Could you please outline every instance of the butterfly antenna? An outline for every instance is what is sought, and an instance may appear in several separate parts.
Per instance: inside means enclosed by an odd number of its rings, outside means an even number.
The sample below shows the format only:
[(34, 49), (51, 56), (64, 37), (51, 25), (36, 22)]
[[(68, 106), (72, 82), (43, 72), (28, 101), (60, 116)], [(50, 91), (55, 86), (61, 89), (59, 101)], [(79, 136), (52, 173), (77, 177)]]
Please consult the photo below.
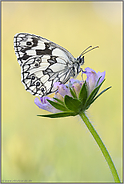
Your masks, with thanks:
[[(96, 47), (91, 48), (92, 46), (87, 47), (81, 54), (78, 58), (81, 58), (81, 56), (83, 56), (83, 55), (96, 48), (99, 48), (99, 46), (96, 46)], [(89, 49), (90, 47), (91, 49)], [(89, 49), (89, 50), (88, 49)]]
[(93, 46), (90, 46), (88, 47), (83, 51), (79, 57), (83, 55), (85, 52), (86, 51)]

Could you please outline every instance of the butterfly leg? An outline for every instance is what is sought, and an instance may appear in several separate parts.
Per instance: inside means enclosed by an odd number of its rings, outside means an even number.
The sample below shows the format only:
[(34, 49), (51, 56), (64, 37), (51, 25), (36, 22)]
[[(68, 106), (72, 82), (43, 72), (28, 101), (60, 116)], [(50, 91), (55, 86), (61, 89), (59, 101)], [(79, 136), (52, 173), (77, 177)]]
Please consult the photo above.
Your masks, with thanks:
[(87, 72), (82, 70), (84, 69), (80, 68), (81, 75), (82, 81), (83, 79), (83, 73), (85, 73)]

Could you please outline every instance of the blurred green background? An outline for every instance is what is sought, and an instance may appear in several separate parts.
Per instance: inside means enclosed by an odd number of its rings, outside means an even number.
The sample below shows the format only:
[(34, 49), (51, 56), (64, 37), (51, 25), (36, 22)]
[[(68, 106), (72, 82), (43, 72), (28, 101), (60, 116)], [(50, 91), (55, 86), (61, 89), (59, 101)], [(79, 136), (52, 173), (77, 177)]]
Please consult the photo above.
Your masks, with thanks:
[[(82, 68), (90, 67), (96, 71), (106, 71), (106, 80), (101, 90), (109, 86), (113, 87), (98, 99), (90, 108), (87, 112), (87, 114), (106, 146), (115, 164), (122, 181), (122, 2), (112, 2), (2, 2), (2, 82), (2, 178), (3, 182), (10, 180), (14, 183), (14, 180), (23, 182), (27, 181), (38, 182), (113, 182), (113, 178), (106, 162), (100, 150), (84, 124), (79, 117), (73, 117), (54, 119), (41, 118), (36, 116), (38, 114), (45, 114), (46, 112), (38, 108), (34, 103), (35, 97), (25, 90), (21, 80), (21, 70), (14, 52), (13, 43), (13, 38), (16, 33), (23, 32), (35, 34), (48, 39), (62, 46), (71, 52), (74, 57), (78, 57), (83, 50), (90, 45), (94, 46), (99, 45), (100, 48), (93, 51), (85, 55), (85, 63)], [(80, 74), (77, 79), (81, 79)]]

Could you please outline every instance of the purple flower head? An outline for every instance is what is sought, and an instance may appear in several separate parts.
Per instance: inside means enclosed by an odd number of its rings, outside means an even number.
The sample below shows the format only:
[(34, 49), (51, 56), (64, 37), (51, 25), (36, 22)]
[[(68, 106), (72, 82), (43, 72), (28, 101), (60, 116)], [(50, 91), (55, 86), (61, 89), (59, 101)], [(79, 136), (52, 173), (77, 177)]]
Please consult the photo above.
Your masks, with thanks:
[(52, 101), (56, 101), (57, 100), (53, 99), (56, 98), (64, 102), (64, 98), (66, 94), (67, 95), (71, 97), (72, 97), (70, 90), (70, 88), (74, 88), (75, 91), (77, 96), (78, 96), (81, 88), (84, 82), (78, 80), (72, 79), (71, 78), (68, 84), (62, 84), (59, 82), (54, 83), (54, 88), (58, 90), (55, 93), (54, 97), (54, 98), (49, 98), (51, 97), (41, 97), (39, 101), (39, 98), (36, 97), (34, 102), (35, 102), (36, 105), (40, 108), (48, 111), (51, 112), (56, 113), (61, 111), (59, 110), (58, 110), (51, 105), (47, 100), (47, 99)]
[(90, 95), (93, 90), (102, 83), (105, 77), (105, 71), (103, 72), (99, 72), (97, 73), (92, 69), (88, 67), (86, 68), (85, 69), (87, 77), (86, 81), (88, 88), (88, 95)]
[(74, 116), (88, 109), (90, 106), (97, 98), (111, 87), (109, 87), (105, 89), (99, 94), (97, 95), (98, 92), (101, 86), (100, 84), (105, 81), (104, 80), (105, 76), (105, 72), (99, 72), (97, 73), (92, 69), (88, 67), (85, 69), (85, 73), (87, 77), (85, 81), (81, 81), (73, 79), (70, 79), (68, 83), (69, 84), (63, 84), (59, 82), (54, 83), (54, 89), (56, 89), (56, 91), (54, 97), (55, 98), (45, 97), (40, 98), (40, 100), (37, 98), (35, 98), (35, 104), (40, 108), (56, 114), (50, 115), (42, 115), (40, 116), (49, 117), (61, 117)]
[(49, 97), (45, 96), (47, 97), (41, 97), (39, 101), (39, 99), (37, 96), (34, 101), (36, 105), (40, 108), (44, 110), (46, 110), (50, 112), (55, 113), (60, 112), (60, 111), (53, 107), (47, 100), (47, 99), (53, 101), (53, 99)]

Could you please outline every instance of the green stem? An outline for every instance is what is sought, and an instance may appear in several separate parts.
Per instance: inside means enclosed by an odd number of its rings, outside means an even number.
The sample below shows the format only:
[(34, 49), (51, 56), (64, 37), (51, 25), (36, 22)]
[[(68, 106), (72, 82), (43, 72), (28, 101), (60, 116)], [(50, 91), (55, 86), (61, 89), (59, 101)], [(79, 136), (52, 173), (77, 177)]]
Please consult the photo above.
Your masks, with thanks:
[(114, 178), (114, 181), (118, 183), (120, 183), (120, 181), (117, 171), (111, 158), (108, 151), (107, 150), (105, 146), (100, 137), (92, 125), (87, 117), (84, 112), (82, 112), (79, 114), (81, 118), (82, 118), (85, 124), (94, 138), (102, 152), (108, 164), (112, 174)]

